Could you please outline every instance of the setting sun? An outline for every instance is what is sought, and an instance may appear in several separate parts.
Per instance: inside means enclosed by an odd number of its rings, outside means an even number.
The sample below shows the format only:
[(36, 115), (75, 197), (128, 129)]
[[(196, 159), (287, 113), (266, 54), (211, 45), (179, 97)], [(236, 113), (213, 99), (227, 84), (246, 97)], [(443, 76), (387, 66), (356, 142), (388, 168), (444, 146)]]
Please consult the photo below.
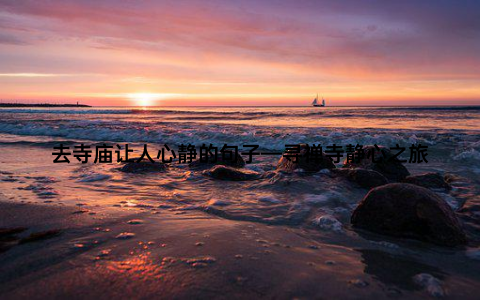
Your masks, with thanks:
[(133, 94), (130, 94), (129, 97), (135, 104), (133, 105), (142, 106), (152, 106), (156, 105), (156, 101), (160, 98), (157, 94), (153, 93), (137, 93)]
[(162, 101), (164, 100), (177, 98), (181, 96), (185, 96), (183, 94), (171, 93), (131, 93), (126, 95), (124, 94), (120, 97), (124, 97), (130, 99), (133, 103), (134, 106), (155, 106), (162, 105)]

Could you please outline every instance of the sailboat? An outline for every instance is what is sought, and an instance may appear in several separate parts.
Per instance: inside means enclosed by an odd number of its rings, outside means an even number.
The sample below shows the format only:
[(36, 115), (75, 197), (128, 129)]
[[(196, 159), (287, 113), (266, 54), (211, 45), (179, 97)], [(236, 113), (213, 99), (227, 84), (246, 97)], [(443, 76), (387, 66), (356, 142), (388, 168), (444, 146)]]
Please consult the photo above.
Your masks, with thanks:
[(322, 96), (322, 102), (323, 103), (319, 104), (318, 99), (318, 93), (316, 97), (313, 101), (312, 104), (312, 106), (317, 107), (323, 107), (327, 106), (325, 104), (325, 100)]

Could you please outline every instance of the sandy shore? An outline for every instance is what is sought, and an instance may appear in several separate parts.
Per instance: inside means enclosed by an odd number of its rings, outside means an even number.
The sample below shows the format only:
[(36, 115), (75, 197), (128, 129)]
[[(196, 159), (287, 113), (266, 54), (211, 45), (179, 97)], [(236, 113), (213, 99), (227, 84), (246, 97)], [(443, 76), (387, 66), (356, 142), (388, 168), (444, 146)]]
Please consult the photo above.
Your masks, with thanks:
[[(63, 298), (79, 299), (96, 298), (249, 298), (340, 298), (344, 299), (401, 297), (418, 298), (428, 296), (427, 292), (416, 286), (411, 279), (416, 273), (428, 271), (442, 278), (447, 286), (443, 287), (448, 294), (457, 298), (472, 299), (480, 290), (470, 278), (479, 270), (467, 260), (459, 267), (459, 259), (441, 263), (438, 270), (428, 265), (428, 260), (435, 261), (441, 253), (431, 252), (430, 257), (414, 254), (409, 257), (376, 250), (376, 246), (369, 243), (346, 247), (332, 243), (327, 236), (314, 240), (306, 237), (312, 235), (299, 229), (225, 220), (199, 212), (181, 214), (165, 211), (157, 213), (147, 210), (114, 210), (108, 215), (91, 215), (79, 213), (76, 207), (49, 206), (0, 202), (0, 228), (27, 227), (27, 231), (18, 234), (18, 239), (33, 233), (60, 228), (61, 234), (47, 239), (16, 245), (0, 255), (0, 295), (2, 299), (28, 299)], [(469, 278), (450, 274), (450, 269), (469, 273)], [(136, 234), (130, 238), (121, 239), (116, 236), (125, 232)], [(403, 270), (396, 273), (400, 264)]]

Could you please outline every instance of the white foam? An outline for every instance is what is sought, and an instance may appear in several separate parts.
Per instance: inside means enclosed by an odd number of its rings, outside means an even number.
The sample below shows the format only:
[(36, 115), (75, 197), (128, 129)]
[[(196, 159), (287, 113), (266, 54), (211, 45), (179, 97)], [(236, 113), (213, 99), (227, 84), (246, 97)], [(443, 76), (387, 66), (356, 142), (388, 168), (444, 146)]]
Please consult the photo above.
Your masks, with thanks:
[(458, 154), (453, 157), (453, 159), (458, 161), (459, 160), (480, 160), (480, 152), (479, 152), (474, 149), (470, 149), (470, 150), (465, 151)]
[[(134, 120), (122, 121), (107, 118), (103, 120), (60, 120), (62, 126), (58, 126), (58, 121), (50, 120), (40, 123), (27, 120), (20, 120), (0, 122), (0, 133), (20, 135), (60, 137), (73, 140), (89, 140), (105, 142), (129, 142), (169, 144), (170, 146), (182, 143), (194, 143), (198, 146), (203, 143), (217, 146), (230, 143), (240, 146), (244, 144), (254, 144), (259, 145), (261, 149), (266, 149), (278, 151), (283, 151), (286, 144), (295, 144), (300, 143), (328, 145), (335, 143), (339, 145), (354, 144), (358, 143), (363, 145), (372, 144), (391, 146), (397, 144), (407, 146), (412, 135), (407, 132), (399, 134), (384, 133), (380, 132), (372, 135), (359, 135), (357, 131), (344, 128), (336, 131), (326, 130), (319, 133), (319, 128), (298, 127), (294, 130), (282, 128), (269, 128), (269, 130), (259, 130), (254, 126), (241, 128), (236, 124), (227, 124), (220, 126), (214, 124), (180, 123), (175, 123), (176, 130), (172, 131), (171, 124), (159, 122), (149, 124), (147, 128), (145, 122), (140, 118)], [(417, 142), (424, 144), (430, 144), (434, 143), (417, 137)], [(245, 130), (254, 130), (255, 134), (245, 134)]]
[(431, 296), (436, 297), (443, 297), (445, 294), (441, 281), (430, 274), (426, 273), (421, 273), (419, 274), (418, 274), (413, 277), (413, 281), (418, 285), (426, 290)]
[(305, 195), (304, 202), (310, 205), (317, 205), (324, 204), (328, 203), (332, 201), (346, 202), (346, 198), (341, 193), (334, 191), (327, 191), (319, 195), (313, 194), (309, 194)]
[(342, 224), (334, 217), (330, 215), (323, 215), (319, 217), (314, 219), (312, 223), (313, 223), (313, 225), (323, 230), (337, 232), (343, 232)]
[(330, 198), (330, 195), (326, 194), (317, 195), (313, 194), (308, 194), (304, 196), (304, 201), (309, 204), (312, 205), (324, 204), (328, 202)]
[(370, 241), (371, 243), (385, 248), (392, 249), (399, 249), (400, 247), (396, 244), (385, 241)]

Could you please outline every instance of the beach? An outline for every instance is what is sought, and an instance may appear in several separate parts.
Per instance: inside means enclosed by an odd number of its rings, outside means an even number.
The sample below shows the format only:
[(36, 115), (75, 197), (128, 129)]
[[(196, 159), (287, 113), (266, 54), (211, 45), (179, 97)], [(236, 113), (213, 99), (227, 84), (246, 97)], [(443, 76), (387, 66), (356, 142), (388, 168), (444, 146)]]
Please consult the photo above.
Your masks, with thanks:
[[(474, 107), (227, 107), (161, 108), (94, 107), (90, 108), (0, 108), (0, 229), (23, 228), (2, 239), (0, 296), (4, 299), (33, 298), (182, 298), (338, 298), (347, 299), (370, 298), (414, 298), (437, 297), (473, 299), (480, 289), (480, 213), (480, 107)], [(259, 155), (240, 169), (257, 174), (254, 180), (223, 180), (190, 165), (173, 163), (160, 172), (121, 172), (123, 163), (82, 163), (70, 156), (70, 163), (54, 163), (54, 148), (61, 144), (72, 148), (81, 143), (93, 146), (129, 144), (135, 151), (131, 157), (139, 156), (145, 143), (153, 153), (167, 145), (176, 150), (180, 144), (207, 145), (259, 145), (259, 151), (283, 153), (287, 144), (353, 145), (357, 144), (393, 147), (397, 144), (407, 148), (414, 144), (428, 145), (428, 163), (404, 163), (412, 176), (432, 172), (449, 179), (449, 189), (433, 189), (432, 193), (444, 200), (459, 219), (467, 237), (466, 245), (448, 247), (415, 239), (385, 235), (353, 227), (351, 223), (352, 212), (371, 189), (338, 175), (338, 171), (326, 169), (307, 173), (300, 170), (288, 173), (276, 169), (281, 155)], [(32, 233), (55, 231), (35, 240), (27, 239)], [(341, 169), (344, 157), (335, 167)], [(402, 157), (409, 160), (408, 149)]]

